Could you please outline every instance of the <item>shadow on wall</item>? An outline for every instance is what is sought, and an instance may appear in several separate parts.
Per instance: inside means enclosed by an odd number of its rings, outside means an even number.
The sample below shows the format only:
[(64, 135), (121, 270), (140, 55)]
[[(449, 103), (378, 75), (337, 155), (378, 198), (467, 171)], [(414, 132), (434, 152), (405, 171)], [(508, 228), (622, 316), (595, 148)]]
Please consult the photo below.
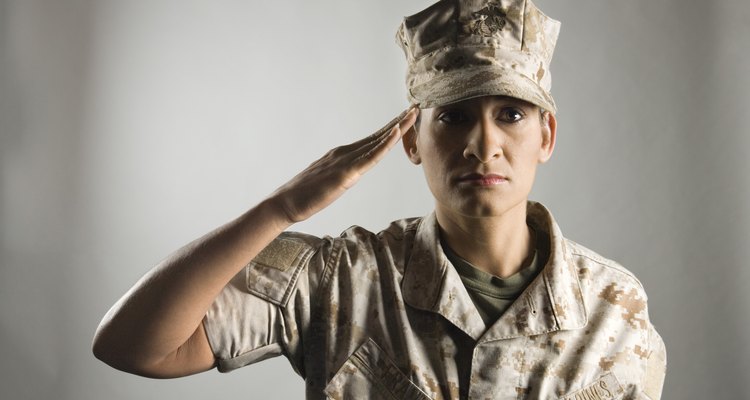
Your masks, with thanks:
[[(679, 240), (683, 270), (670, 272), (677, 284), (673, 288), (702, 288), (693, 294), (670, 293), (668, 298), (684, 298), (688, 304), (673, 304), (672, 320), (668, 329), (673, 330), (674, 339), (670, 351), (673, 370), (682, 373), (668, 378), (665, 394), (673, 395), (692, 386), (692, 390), (682, 393), (688, 397), (735, 398), (746, 391), (743, 383), (747, 375), (748, 352), (735, 350), (734, 345), (745, 341), (748, 320), (738, 317), (735, 313), (748, 315), (748, 302), (742, 302), (748, 282), (744, 266), (747, 262), (748, 207), (747, 198), (748, 188), (747, 136), (739, 133), (747, 130), (742, 105), (747, 103), (747, 86), (737, 82), (747, 82), (745, 69), (750, 63), (749, 56), (739, 57), (736, 48), (738, 38), (745, 37), (750, 33), (739, 7), (721, 1), (719, 5), (705, 5), (696, 29), (686, 29), (684, 40), (691, 43), (692, 56), (686, 60), (694, 68), (692, 76), (683, 77), (687, 88), (680, 120), (680, 161), (675, 206), (679, 220), (674, 222), (675, 234)], [(704, 379), (713, 383), (703, 386), (707, 393), (695, 393), (693, 381)]]
[[(88, 1), (46, 2), (0, 2), (0, 184), (2, 200), (0, 211), (0, 312), (0, 341), (4, 352), (0, 366), (0, 386), (7, 398), (64, 398), (71, 381), (66, 376), (79, 368), (73, 361), (82, 349), (72, 344), (82, 340), (76, 329), (74, 296), (79, 296), (80, 281), (76, 276), (71, 258), (76, 246), (77, 207), (82, 185), (80, 172), (81, 140), (84, 127), (85, 97), (94, 4)], [(84, 340), (91, 341), (89, 332)]]

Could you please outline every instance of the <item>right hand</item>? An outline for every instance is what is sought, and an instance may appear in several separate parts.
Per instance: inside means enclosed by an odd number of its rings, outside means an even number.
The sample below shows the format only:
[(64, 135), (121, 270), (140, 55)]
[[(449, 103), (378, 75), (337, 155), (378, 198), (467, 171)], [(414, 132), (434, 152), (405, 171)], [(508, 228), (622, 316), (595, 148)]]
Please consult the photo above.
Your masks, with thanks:
[(274, 192), (269, 199), (281, 209), (290, 224), (305, 220), (331, 204), (356, 183), (364, 173), (377, 164), (415, 122), (419, 111), (416, 106), (406, 110), (373, 134), (353, 143), (332, 149)]

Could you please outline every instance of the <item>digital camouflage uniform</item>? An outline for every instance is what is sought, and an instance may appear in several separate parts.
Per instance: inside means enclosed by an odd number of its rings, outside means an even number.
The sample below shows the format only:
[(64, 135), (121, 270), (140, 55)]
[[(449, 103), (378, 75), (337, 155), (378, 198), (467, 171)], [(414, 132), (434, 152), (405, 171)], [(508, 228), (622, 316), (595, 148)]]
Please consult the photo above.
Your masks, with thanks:
[(454, 267), (448, 262), (440, 244), (436, 216), (399, 220), (377, 234), (353, 226), (337, 238), (319, 238), (299, 233), (285, 233), (276, 240), (226, 286), (207, 314), (204, 324), (220, 370), (224, 372), (283, 353), (305, 381), (308, 399), (655, 399), (659, 399), (667, 361), (663, 342), (649, 321), (646, 295), (640, 282), (625, 268), (562, 236), (550, 213), (540, 203), (528, 202), (528, 223), (549, 238), (550, 254), (546, 266), (496, 323), (486, 327)]
[[(549, 238), (549, 257), (542, 271), (494, 324), (486, 327), (456, 269), (449, 263), (440, 244), (436, 216), (399, 220), (377, 235), (355, 226), (336, 238), (320, 238), (298, 233), (283, 233), (226, 286), (207, 313), (204, 324), (221, 372), (283, 354), (305, 380), (308, 399), (562, 399), (583, 400), (660, 398), (667, 360), (663, 342), (649, 321), (646, 296), (640, 282), (623, 267), (563, 237), (549, 212), (538, 203), (529, 202), (527, 223)], [(396, 37), (408, 60), (406, 83), (409, 102), (426, 109), (477, 96), (502, 95), (525, 100), (555, 114), (556, 107), (551, 95), (549, 66), (560, 26), (527, 0), (443, 0), (403, 20)]]

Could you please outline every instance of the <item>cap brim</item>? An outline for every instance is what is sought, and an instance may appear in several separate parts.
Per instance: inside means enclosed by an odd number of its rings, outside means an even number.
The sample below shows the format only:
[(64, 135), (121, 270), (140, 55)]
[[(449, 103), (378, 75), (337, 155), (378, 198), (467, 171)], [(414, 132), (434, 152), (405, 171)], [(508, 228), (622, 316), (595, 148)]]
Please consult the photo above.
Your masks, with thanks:
[(555, 114), (557, 110), (554, 101), (538, 84), (522, 74), (512, 69), (500, 68), (496, 66), (478, 67), (469, 69), (457, 70), (441, 73), (424, 83), (414, 86), (410, 91), (410, 100), (414, 103), (418, 103), (421, 108), (431, 108), (445, 105), (468, 99), (485, 96), (496, 95), (508, 96), (527, 101)]

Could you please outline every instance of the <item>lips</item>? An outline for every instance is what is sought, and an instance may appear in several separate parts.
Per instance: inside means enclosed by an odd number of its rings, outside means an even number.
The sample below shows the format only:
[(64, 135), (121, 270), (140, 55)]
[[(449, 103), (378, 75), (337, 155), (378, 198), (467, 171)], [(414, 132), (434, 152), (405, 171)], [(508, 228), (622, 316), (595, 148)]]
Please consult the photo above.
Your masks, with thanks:
[(459, 177), (458, 182), (461, 183), (474, 185), (481, 186), (493, 186), (498, 185), (504, 183), (508, 181), (507, 177), (501, 175), (495, 174), (491, 174), (469, 173), (470, 174), (463, 175)]

